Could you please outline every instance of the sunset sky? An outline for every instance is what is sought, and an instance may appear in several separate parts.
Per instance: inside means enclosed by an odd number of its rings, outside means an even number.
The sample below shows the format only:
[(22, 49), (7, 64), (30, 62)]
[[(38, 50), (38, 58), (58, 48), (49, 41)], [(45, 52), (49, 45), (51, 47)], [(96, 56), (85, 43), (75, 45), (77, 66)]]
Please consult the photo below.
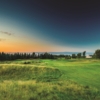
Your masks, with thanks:
[(93, 52), (97, 49), (100, 49), (100, 2), (95, 0), (94, 1), (88, 0), (0, 0), (0, 52), (60, 52), (71, 51), (80, 52), (85, 50), (89, 52)]

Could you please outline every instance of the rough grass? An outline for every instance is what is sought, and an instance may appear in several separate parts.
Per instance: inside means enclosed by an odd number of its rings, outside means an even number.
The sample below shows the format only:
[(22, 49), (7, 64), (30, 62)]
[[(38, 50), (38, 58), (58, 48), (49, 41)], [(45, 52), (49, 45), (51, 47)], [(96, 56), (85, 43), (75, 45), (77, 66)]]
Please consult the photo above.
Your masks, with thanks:
[(49, 82), (38, 82), (38, 83), (35, 81), (4, 81), (0, 83), (0, 94), (1, 100), (99, 100), (99, 91), (97, 89), (88, 87), (89, 86), (83, 86), (71, 81), (65, 81)]
[(69, 60), (60, 59), (56, 60), (22, 60), (10, 61), (0, 62), (0, 100), (100, 100), (100, 84), (99, 86), (100, 80), (100, 62), (99, 60), (89, 59), (76, 59), (78, 60), (73, 59)]
[(0, 66), (0, 80), (32, 80), (36, 79), (38, 81), (51, 81), (55, 79), (55, 80), (61, 77), (62, 74), (61, 73), (59, 69), (50, 67), (49, 68), (47, 67), (41, 67), (27, 66), (14, 66), (16, 65), (7, 66), (3, 65), (5, 66)]

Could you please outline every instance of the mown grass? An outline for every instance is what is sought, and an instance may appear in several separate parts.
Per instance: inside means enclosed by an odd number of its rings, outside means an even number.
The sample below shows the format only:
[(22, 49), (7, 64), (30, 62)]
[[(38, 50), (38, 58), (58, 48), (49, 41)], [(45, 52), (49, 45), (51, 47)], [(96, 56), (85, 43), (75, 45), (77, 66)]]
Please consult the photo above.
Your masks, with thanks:
[(73, 59), (67, 60), (63, 59), (51, 60), (42, 60), (38, 59), (36, 60), (22, 60), (10, 61), (0, 62), (0, 100), (100, 100), (100, 84), (99, 86), (100, 80), (100, 62), (99, 60), (91, 59)]
[(51, 66), (55, 68), (57, 68), (61, 71), (62, 71), (63, 74), (61, 78), (63, 80), (67, 80), (69, 79), (74, 81), (80, 84), (87, 85), (98, 88), (100, 91), (100, 60), (90, 59), (75, 59), (67, 60), (61, 59), (63, 60), (59, 59), (61, 60), (52, 60), (54, 61), (50, 60), (44, 60), (42, 61), (48, 63), (45, 65), (49, 67)]

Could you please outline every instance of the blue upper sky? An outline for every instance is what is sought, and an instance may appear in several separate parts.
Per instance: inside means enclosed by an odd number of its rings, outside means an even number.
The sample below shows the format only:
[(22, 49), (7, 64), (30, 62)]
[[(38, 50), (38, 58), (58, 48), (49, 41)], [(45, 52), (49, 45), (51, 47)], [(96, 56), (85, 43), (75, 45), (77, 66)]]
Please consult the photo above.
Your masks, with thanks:
[[(25, 35), (29, 36), (29, 38), (34, 39), (34, 38), (40, 41), (43, 41), (43, 43), (53, 44), (59, 46), (60, 50), (63, 51), (69, 51), (66, 49), (61, 49), (62, 46), (62, 48), (66, 47), (71, 48), (70, 51), (78, 51), (82, 50), (93, 51), (99, 48), (100, 48), (100, 2), (95, 0), (94, 1), (86, 0), (0, 0), (0, 27), (1, 25), (0, 31), (7, 32), (15, 32), (20, 35), (23, 30), (23, 35), (21, 36)], [(16, 27), (16, 31), (12, 29), (10, 24), (11, 24)], [(16, 32), (20, 31), (20, 34)], [(7, 27), (8, 24), (8, 29)], [(4, 27), (5, 25), (5, 29)]]

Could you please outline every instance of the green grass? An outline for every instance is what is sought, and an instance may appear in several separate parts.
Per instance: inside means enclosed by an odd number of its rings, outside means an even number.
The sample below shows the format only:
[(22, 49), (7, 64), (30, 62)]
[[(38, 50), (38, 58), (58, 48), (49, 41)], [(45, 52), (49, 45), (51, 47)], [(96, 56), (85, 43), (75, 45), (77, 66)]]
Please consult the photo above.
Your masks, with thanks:
[(1, 68), (0, 73), (0, 80), (34, 80), (34, 79), (38, 81), (51, 81), (55, 79), (55, 80), (59, 78), (62, 74), (59, 69), (51, 67), (39, 67), (27, 66), (23, 65), (25, 66), (20, 65), (19, 67), (19, 65), (15, 66), (16, 65), (7, 66), (3, 65), (5, 66), (0, 66), (0, 70)]
[(100, 80), (100, 60), (86, 59), (87, 60), (83, 59), (79, 59), (77, 60), (73, 59), (71, 60), (53, 60), (55, 61), (49, 60), (45, 60), (42, 62), (46, 62), (48, 67), (53, 66), (51, 67), (57, 68), (61, 71), (62, 71), (63, 74), (61, 78), (63, 79), (61, 80), (66, 80), (68, 79), (73, 80), (78, 83), (80, 84), (92, 86), (100, 89), (100, 84), (99, 86)]
[(0, 62), (0, 100), (100, 100), (100, 60), (90, 59), (71, 59), (67, 60), (63, 59), (49, 60), (42, 60), (38, 59), (36, 60), (24, 60), (8, 61)]

